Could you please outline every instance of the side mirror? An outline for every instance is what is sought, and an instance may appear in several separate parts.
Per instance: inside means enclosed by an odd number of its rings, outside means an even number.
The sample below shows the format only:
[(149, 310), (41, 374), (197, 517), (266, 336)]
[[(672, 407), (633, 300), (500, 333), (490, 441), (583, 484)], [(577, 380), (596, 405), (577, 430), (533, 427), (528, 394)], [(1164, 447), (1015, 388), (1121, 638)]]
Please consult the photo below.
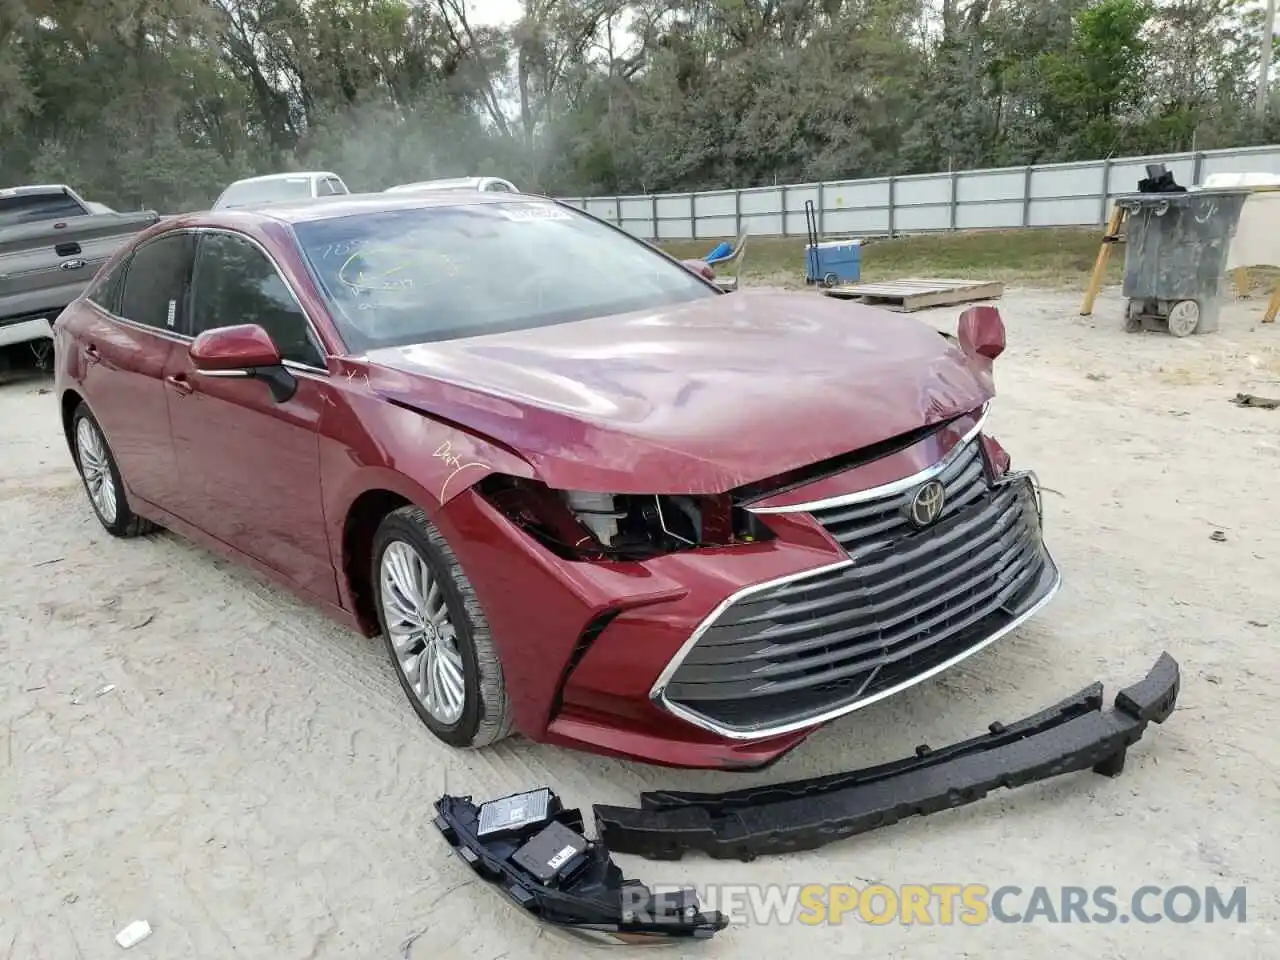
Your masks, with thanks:
[(278, 347), (262, 327), (255, 324), (246, 324), (208, 330), (196, 337), (188, 351), (194, 368), (204, 375), (216, 377), (242, 377), (260, 379), (267, 383), (276, 402), (283, 403), (290, 399), (297, 391), (297, 380), (283, 364)]
[(997, 308), (989, 305), (979, 305), (968, 308), (961, 314), (957, 334), (962, 349), (969, 355), (982, 357), (992, 362), (1004, 352), (1006, 345), (1006, 333), (1003, 321)]
[(250, 372), (257, 368), (280, 366), (282, 361), (277, 347), (263, 328), (255, 324), (246, 324), (208, 330), (196, 337), (189, 350), (192, 363), (197, 370), (210, 373), (240, 371)]

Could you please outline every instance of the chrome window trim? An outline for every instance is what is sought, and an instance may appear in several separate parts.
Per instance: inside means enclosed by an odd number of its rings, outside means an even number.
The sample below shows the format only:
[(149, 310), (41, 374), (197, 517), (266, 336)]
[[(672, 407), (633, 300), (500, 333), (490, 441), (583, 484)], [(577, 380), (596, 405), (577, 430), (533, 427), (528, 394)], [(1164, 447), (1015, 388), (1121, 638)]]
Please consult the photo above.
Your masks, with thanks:
[(844, 506), (885, 497), (903, 492), (934, 477), (944, 471), (982, 431), (987, 420), (990, 405), (989, 401), (983, 404), (977, 421), (973, 427), (966, 432), (947, 455), (926, 469), (907, 477), (865, 490), (798, 504), (774, 507), (747, 508), (750, 512), (763, 515), (774, 514), (806, 513)]
[[(231, 229), (219, 227), (183, 227), (163, 232), (140, 243), (127, 254), (128, 267), (132, 267), (132, 258), (137, 251), (158, 240), (175, 235), (189, 235), (198, 236), (205, 233), (223, 234), (247, 241), (265, 257), (274, 269), (307, 323), (308, 332), (319, 355), (328, 361), (333, 356), (325, 351), (313, 320), (303, 305), (297, 292), (284, 273), (275, 257), (259, 242), (246, 234)], [(174, 342), (189, 345), (195, 340), (194, 336), (144, 324), (116, 314), (86, 296), (83, 301), (111, 320), (139, 330), (152, 333)], [(282, 366), (297, 371), (331, 376), (331, 369), (291, 360), (282, 360)], [(195, 260), (193, 256), (191, 280), (194, 279)], [(125, 285), (128, 281), (128, 272), (126, 268)], [(199, 371), (207, 375), (210, 371)]]
[[(144, 332), (149, 333), (178, 344), (189, 346), (196, 339), (188, 335), (175, 333), (167, 330), (146, 325), (112, 313), (93, 301), (85, 300), (84, 302), (113, 322)], [(283, 366), (296, 372), (313, 374), (328, 377), (332, 376), (331, 370), (289, 360), (282, 360)], [(199, 370), (200, 375), (216, 375), (215, 372)]]
[[(817, 567), (740, 589), (725, 599), (698, 625), (669, 662), (651, 688), (649, 695), (652, 702), (673, 715), (699, 728), (730, 740), (745, 741), (761, 740), (819, 726), (864, 708), (932, 678), (982, 651), (1038, 614), (1058, 593), (1062, 583), (1061, 571), (1046, 548), (1045, 561), (1053, 573), (1052, 583), (1044, 595), (1022, 614), (965, 650), (922, 673), (855, 703), (833, 708), (811, 718), (747, 731), (726, 726), (666, 698), (666, 689), (674, 675), (695, 645), (727, 609), (749, 596), (788, 583), (837, 571), (853, 566), (855, 561), (849, 559)], [(1030, 473), (1018, 473), (1005, 482), (1029, 479), (1039, 496), (1038, 482)]]

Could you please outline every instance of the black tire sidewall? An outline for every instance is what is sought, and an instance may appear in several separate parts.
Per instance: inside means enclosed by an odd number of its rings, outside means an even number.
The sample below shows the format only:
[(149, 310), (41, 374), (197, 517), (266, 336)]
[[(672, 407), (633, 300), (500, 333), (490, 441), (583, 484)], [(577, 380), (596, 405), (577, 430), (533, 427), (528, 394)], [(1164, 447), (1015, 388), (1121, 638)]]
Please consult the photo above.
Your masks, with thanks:
[[(86, 404), (81, 402), (72, 415), (72, 450), (75, 463), (92, 510), (104, 528), (113, 535), (122, 536), (128, 528), (132, 516), (120, 473), (108, 440), (100, 425)], [(79, 423), (83, 420), (87, 420), (101, 439), (110, 475), (115, 488), (117, 509), (114, 522), (108, 522), (100, 512), (90, 493), (81, 462), (78, 438)]]
[[(395, 675), (419, 718), (439, 739), (451, 745), (461, 747), (471, 746), (482, 721), (479, 668), (472, 632), (472, 622), (450, 570), (450, 565), (419, 525), (401, 515), (392, 514), (384, 520), (375, 537), (370, 578), (378, 620)], [(419, 553), (440, 585), (464, 668), (464, 702), (462, 716), (452, 725), (443, 724), (428, 712), (405, 676), (388, 629), (381, 596), (381, 561), (387, 547), (394, 541), (403, 541)]]

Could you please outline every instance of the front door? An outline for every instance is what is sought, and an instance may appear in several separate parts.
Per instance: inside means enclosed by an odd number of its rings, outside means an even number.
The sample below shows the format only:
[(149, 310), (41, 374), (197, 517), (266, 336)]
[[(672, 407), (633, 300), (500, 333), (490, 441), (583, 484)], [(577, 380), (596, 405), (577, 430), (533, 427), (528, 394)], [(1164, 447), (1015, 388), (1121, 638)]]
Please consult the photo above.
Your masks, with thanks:
[(331, 390), (323, 354), (295, 295), (266, 254), (247, 238), (231, 232), (202, 231), (196, 251), (189, 308), (189, 331), (194, 337), (209, 329), (242, 324), (259, 324), (272, 337), (299, 384), (295, 395), (283, 403), (276, 402), (267, 384), (257, 379), (204, 375), (195, 369), (186, 350), (175, 353), (166, 376), (174, 448), (183, 488), (183, 516), (210, 534), (281, 573), (312, 594), (336, 603), (338, 595), (325, 524), (320, 482), (318, 425)]
[(84, 355), (84, 390), (91, 410), (101, 426), (130, 494), (172, 512), (179, 484), (162, 377), (175, 354), (186, 352), (179, 330), (196, 237), (188, 233), (164, 234), (139, 246), (129, 259), (116, 267), (88, 296), (93, 308), (84, 312), (86, 320), (78, 340)]

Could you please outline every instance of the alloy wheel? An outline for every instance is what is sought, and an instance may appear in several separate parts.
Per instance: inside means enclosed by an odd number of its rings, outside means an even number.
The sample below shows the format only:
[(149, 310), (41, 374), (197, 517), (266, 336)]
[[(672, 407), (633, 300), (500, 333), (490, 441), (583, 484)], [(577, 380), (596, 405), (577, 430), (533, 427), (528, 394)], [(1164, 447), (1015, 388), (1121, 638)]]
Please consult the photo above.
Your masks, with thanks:
[(445, 725), (457, 724), (464, 710), (466, 693), (464, 665), (457, 643), (457, 637), (440, 580), (416, 549), (405, 541), (396, 540), (387, 545), (380, 562), (380, 581), (383, 612), (397, 667), (422, 705), (433, 718)]
[(104, 522), (109, 526), (117, 520), (118, 497), (105, 442), (100, 432), (88, 418), (81, 418), (76, 425), (76, 441), (79, 464), (90, 499)]

